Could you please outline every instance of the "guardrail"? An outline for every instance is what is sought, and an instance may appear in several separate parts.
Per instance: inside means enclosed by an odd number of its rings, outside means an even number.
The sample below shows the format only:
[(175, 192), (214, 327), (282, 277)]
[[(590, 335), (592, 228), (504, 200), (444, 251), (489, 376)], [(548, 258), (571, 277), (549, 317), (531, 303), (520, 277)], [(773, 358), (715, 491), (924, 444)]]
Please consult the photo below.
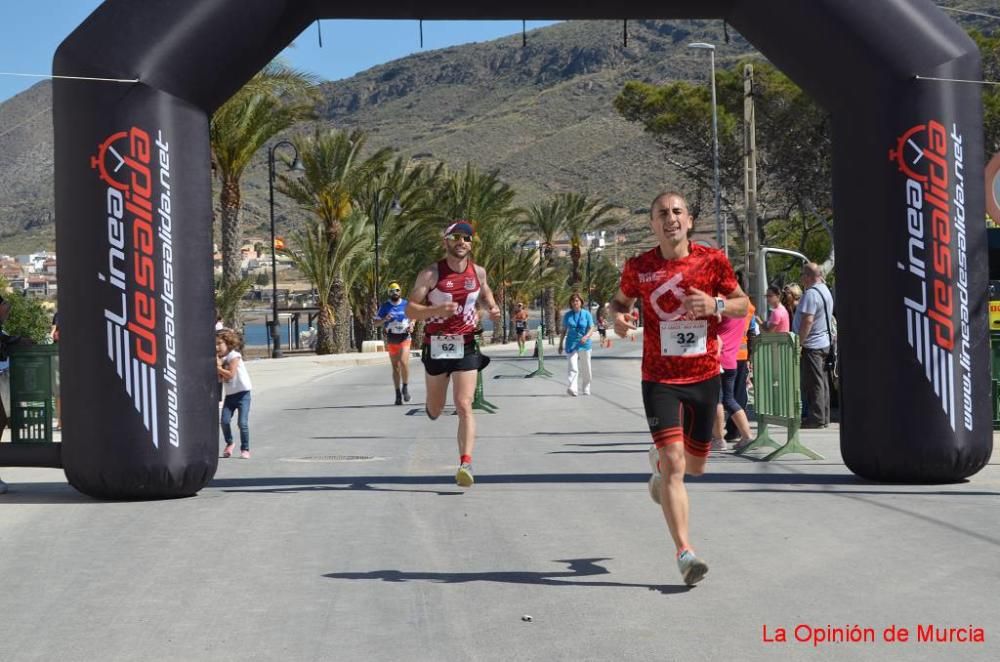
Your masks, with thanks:
[[(791, 333), (766, 333), (754, 338), (751, 360), (754, 374), (754, 407), (758, 424), (758, 433), (756, 439), (735, 453), (742, 454), (764, 447), (776, 449), (762, 460), (769, 461), (790, 453), (798, 453), (817, 460), (824, 458), (801, 443), (799, 437), (802, 407), (799, 376), (800, 351), (798, 337)], [(787, 441), (783, 446), (770, 437), (767, 429), (769, 424), (787, 428)]]

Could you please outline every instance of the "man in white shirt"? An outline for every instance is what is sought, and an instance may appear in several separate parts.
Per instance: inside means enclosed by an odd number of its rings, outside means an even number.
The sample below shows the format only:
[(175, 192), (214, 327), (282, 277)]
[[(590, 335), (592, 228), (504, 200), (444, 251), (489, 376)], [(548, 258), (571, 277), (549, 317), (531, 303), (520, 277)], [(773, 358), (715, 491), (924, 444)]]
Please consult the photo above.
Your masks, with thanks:
[(799, 335), (801, 345), (800, 380), (802, 392), (808, 409), (802, 428), (826, 428), (830, 421), (830, 390), (825, 365), (826, 358), (832, 348), (832, 324), (834, 304), (832, 294), (825, 283), (820, 267), (814, 263), (808, 263), (803, 266), (800, 282), (803, 288), (803, 296), (795, 311), (792, 330)]

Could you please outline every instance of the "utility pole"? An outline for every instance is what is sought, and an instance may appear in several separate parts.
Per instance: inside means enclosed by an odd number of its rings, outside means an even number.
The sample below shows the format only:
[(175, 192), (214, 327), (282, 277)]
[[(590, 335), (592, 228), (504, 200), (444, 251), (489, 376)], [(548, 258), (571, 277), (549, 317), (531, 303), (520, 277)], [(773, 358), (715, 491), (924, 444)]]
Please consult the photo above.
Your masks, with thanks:
[(753, 92), (753, 68), (748, 63), (744, 70), (744, 145), (745, 179), (744, 200), (747, 217), (747, 231), (745, 261), (746, 284), (750, 289), (750, 297), (756, 306), (761, 306), (765, 284), (758, 282), (760, 270), (758, 263), (759, 241), (756, 204), (757, 200), (756, 150), (755, 131), (755, 116)]

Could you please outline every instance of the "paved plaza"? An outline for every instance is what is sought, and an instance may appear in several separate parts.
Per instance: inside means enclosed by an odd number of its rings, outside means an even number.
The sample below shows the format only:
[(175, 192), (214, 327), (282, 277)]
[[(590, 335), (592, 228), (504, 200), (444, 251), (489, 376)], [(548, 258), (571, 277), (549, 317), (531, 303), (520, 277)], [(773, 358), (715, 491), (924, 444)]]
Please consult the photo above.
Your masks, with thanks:
[[(0, 660), (283, 660), (448, 661), (483, 660), (998, 660), (1000, 655), (1000, 472), (997, 459), (965, 484), (887, 485), (860, 481), (841, 464), (837, 429), (802, 432), (803, 442), (827, 458), (819, 462), (792, 456), (770, 463), (714, 452), (706, 476), (689, 480), (694, 545), (712, 568), (703, 583), (688, 589), (680, 580), (662, 514), (647, 494), (649, 437), (640, 405), (638, 343), (616, 341), (613, 350), (594, 350), (594, 396), (573, 398), (565, 394), (563, 359), (550, 354), (545, 363), (556, 377), (525, 379), (537, 361), (517, 357), (515, 345), (486, 352), (495, 358), (485, 373), (486, 397), (499, 411), (477, 414), (476, 485), (467, 491), (454, 485), (456, 417), (445, 415), (433, 423), (423, 413), (423, 374), (418, 360), (411, 362), (413, 403), (395, 407), (385, 356), (365, 357), (376, 365), (356, 365), (335, 357), (302, 356), (253, 362), (252, 460), (222, 459), (215, 479), (197, 497), (170, 501), (100, 503), (69, 488), (60, 470), (2, 469), (11, 491), (0, 499)], [(955, 628), (954, 639), (981, 627), (985, 643), (917, 641), (927, 627)], [(816, 641), (869, 629), (876, 641)], [(885, 629), (908, 628), (909, 642), (886, 642)]]

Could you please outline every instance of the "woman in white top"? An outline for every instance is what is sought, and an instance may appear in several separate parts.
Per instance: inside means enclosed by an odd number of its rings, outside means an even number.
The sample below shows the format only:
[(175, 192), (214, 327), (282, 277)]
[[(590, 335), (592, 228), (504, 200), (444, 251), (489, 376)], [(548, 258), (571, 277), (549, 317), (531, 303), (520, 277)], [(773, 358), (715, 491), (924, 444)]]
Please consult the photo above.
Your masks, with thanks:
[(234, 448), (233, 437), (230, 423), (234, 412), (239, 411), (238, 422), (241, 444), (241, 458), (250, 459), (249, 436), (249, 415), (252, 385), (246, 366), (239, 351), (242, 347), (242, 341), (238, 332), (228, 329), (216, 332), (217, 374), (224, 387), (224, 399), (220, 423), (226, 444), (222, 456), (226, 458), (231, 457)]

